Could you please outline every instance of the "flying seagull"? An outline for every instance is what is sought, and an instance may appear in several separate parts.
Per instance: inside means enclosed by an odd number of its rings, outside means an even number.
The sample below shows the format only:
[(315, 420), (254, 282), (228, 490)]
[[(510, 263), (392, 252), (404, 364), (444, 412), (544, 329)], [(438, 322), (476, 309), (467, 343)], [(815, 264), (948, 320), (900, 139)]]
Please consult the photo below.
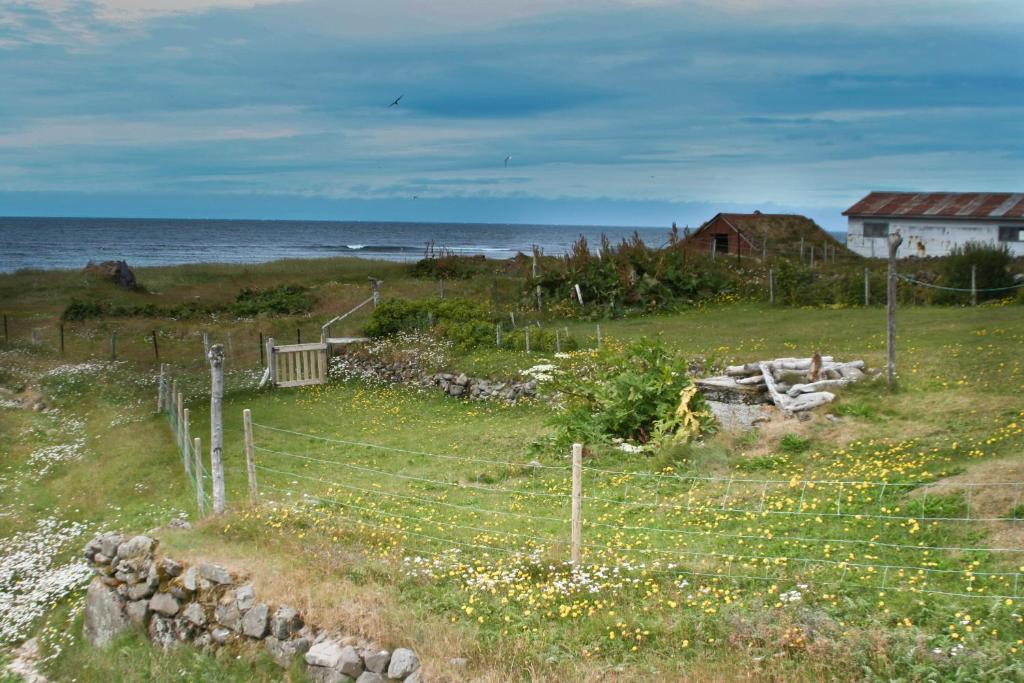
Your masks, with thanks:
[(399, 105), (400, 101), (404, 96), (404, 94), (403, 94), (398, 97), (389, 105), (388, 105), (390, 109), (390, 107), (394, 107)]
[(505, 157), (504, 162), (504, 166), (507, 167), (512, 157), (512, 155), (509, 155)]

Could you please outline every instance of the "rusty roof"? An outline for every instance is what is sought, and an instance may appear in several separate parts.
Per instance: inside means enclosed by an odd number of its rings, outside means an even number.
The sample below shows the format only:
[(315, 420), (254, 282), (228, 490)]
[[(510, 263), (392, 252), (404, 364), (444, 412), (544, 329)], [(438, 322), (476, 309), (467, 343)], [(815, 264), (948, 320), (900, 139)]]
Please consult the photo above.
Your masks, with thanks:
[(931, 218), (937, 217), (987, 219), (1024, 218), (1024, 193), (960, 193), (938, 192), (923, 193), (903, 192), (872, 192), (842, 213), (849, 216), (906, 217)]

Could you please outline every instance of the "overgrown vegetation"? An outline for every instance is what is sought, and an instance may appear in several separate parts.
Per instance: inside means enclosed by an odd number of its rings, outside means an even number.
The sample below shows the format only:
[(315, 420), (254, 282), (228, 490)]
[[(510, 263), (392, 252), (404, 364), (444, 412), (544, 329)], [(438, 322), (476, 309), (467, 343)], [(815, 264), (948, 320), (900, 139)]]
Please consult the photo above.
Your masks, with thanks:
[(82, 321), (91, 319), (144, 317), (151, 318), (194, 319), (220, 313), (229, 313), (239, 317), (253, 317), (261, 315), (294, 315), (306, 313), (312, 309), (317, 300), (307, 287), (295, 285), (283, 285), (267, 289), (249, 288), (242, 289), (231, 304), (211, 304), (194, 301), (170, 305), (162, 305), (154, 303), (116, 303), (109, 301), (72, 299), (61, 315), (63, 321)]

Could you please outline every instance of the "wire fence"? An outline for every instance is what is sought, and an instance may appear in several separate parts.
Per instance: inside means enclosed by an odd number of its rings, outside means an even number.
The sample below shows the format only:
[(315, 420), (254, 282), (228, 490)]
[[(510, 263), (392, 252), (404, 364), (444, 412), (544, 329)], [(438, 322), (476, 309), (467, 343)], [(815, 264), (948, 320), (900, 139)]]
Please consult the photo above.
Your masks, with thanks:
[[(253, 421), (249, 435), (254, 487), (258, 479), (259, 503), (280, 508), (297, 505), (334, 518), (347, 532), (387, 536), (399, 552), (442, 553), (456, 549), (490, 555), (542, 557), (563, 563), (576, 540), (572, 532), (572, 475), (582, 477), (581, 568), (642, 572), (662, 576), (702, 576), (741, 581), (797, 582), (848, 589), (897, 590), (962, 598), (1019, 599), (1020, 561), (1024, 548), (982, 542), (990, 528), (1015, 525), (1024, 482), (968, 482), (938, 490), (935, 481), (876, 481), (689, 476), (646, 471), (630, 472), (589, 466), (574, 468), (551, 456), (543, 462), (483, 454), (439, 453), (417, 448), (326, 436)], [(980, 513), (971, 497), (1006, 499), (1014, 512), (1006, 517)], [(232, 490), (241, 490), (249, 474), (244, 468), (228, 467)]]

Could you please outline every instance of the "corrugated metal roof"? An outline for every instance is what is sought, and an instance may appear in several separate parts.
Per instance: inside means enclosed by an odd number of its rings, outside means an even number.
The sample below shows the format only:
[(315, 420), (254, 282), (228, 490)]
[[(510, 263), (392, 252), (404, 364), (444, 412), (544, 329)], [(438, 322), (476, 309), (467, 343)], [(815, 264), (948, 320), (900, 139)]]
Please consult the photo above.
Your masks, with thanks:
[(1024, 193), (946, 193), (872, 192), (845, 211), (842, 215), (892, 217), (941, 217), (995, 219), (1005, 218), (1024, 219)]

